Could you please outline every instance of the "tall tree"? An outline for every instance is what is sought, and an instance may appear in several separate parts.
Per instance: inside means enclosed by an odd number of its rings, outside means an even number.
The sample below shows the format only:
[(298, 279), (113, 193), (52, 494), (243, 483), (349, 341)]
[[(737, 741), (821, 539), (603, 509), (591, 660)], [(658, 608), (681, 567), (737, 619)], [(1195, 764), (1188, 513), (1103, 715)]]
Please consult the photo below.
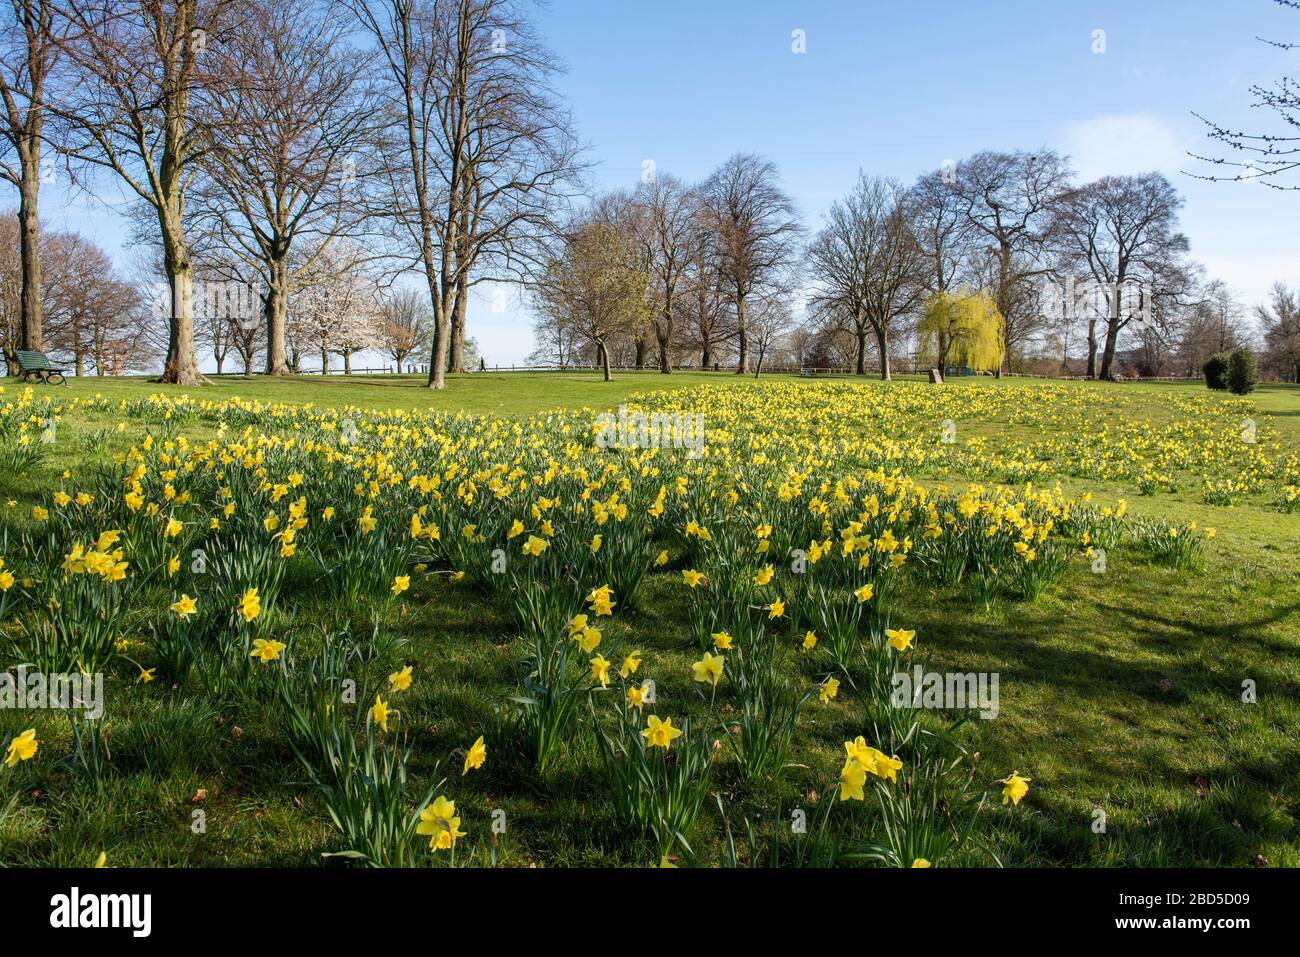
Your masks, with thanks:
[(54, 68), (59, 59), (61, 34), (53, 3), (48, 0), (8, 0), (0, 6), (0, 90), (4, 111), (0, 127), (0, 175), (18, 189), (19, 253), (22, 267), (21, 302), (21, 344), (24, 349), (41, 350), (43, 346), (42, 277), (38, 204), (42, 165), (42, 148), (48, 116), (46, 101)]
[(453, 351), (453, 341), (464, 343), (464, 320), (470, 287), (482, 277), (475, 270), (486, 255), (494, 271), (516, 264), (524, 237), (535, 239), (543, 230), (564, 187), (576, 174), (578, 150), (571, 135), (568, 115), (558, 104), (548, 85), (556, 60), (534, 37), (517, 0), (346, 0), (379, 49), (393, 117), (392, 142), (405, 161), (391, 172), (395, 207), (424, 274), (434, 313), (428, 386), (443, 389), (447, 366), (464, 364)]
[(880, 355), (882, 381), (892, 378), (889, 349), (891, 328), (896, 319), (917, 309), (925, 295), (923, 253), (911, 229), (906, 193), (896, 181), (859, 174), (858, 183), (845, 199), (835, 201), (826, 215), (826, 223), (809, 247), (809, 256), (818, 290), (813, 299), (814, 312), (843, 320), (856, 340), (856, 373), (864, 376), (869, 338), (874, 335)]
[(1272, 288), (1270, 304), (1257, 307), (1256, 314), (1260, 324), (1264, 346), (1264, 362), (1267, 368), (1285, 381), (1300, 383), (1300, 303), (1295, 293), (1282, 283), (1278, 283)]
[(73, 123), (81, 138), (71, 149), (74, 156), (115, 173), (145, 205), (156, 222), (170, 295), (167, 352), (161, 381), (191, 385), (202, 381), (195, 355), (195, 332), (192, 297), (193, 265), (185, 228), (186, 191), (210, 134), (203, 126), (211, 120), (207, 107), (230, 92), (206, 51), (209, 44), (221, 44), (228, 33), (238, 31), (244, 6), (239, 0), (79, 0), (60, 5), (60, 15), (68, 21), (71, 38), (66, 48), (78, 74), (59, 112)]
[(683, 285), (681, 297), (682, 311), (688, 331), (688, 340), (699, 352), (701, 370), (709, 370), (718, 360), (718, 353), (729, 337), (730, 300), (724, 287), (716, 244), (709, 241), (704, 241), (697, 245), (682, 277)]
[(1188, 281), (1184, 261), (1189, 245), (1186, 236), (1178, 231), (1178, 213), (1184, 201), (1163, 175), (1153, 172), (1135, 176), (1108, 176), (1072, 191), (1061, 205), (1057, 220), (1062, 240), (1085, 269), (1097, 302), (1104, 305), (1105, 339), (1098, 376), (1102, 379), (1113, 379), (1116, 348), (1121, 332), (1136, 320), (1143, 326), (1156, 319), (1162, 301), (1179, 295)]
[(426, 298), (415, 290), (405, 289), (391, 293), (382, 300), (381, 308), (383, 316), (383, 342), (386, 350), (393, 360), (399, 373), (407, 359), (415, 353), (422, 352), (427, 348), (429, 336), (429, 305)]
[(120, 352), (135, 339), (134, 316), (138, 303), (136, 289), (119, 278), (107, 253), (89, 240), (77, 233), (53, 233), (45, 236), (46, 256), (50, 261), (45, 292), (48, 347), (71, 356), (75, 376), (84, 376), (92, 364), (98, 375), (104, 375), (121, 360)]
[(606, 381), (612, 380), (610, 346), (616, 337), (633, 333), (645, 321), (648, 275), (634, 266), (637, 256), (637, 239), (608, 222), (588, 217), (580, 217), (566, 233), (562, 243), (532, 287), (536, 306), (552, 323), (589, 342), (594, 349)]
[(802, 232), (796, 203), (781, 189), (778, 168), (774, 163), (753, 154), (736, 154), (710, 175), (701, 188), (707, 224), (719, 251), (720, 268), (730, 290), (734, 308), (738, 349), (737, 375), (749, 372), (749, 345), (746, 321), (746, 304), (751, 293), (780, 284), (798, 252)]
[[(920, 176), (910, 189), (908, 199), (910, 221), (924, 260), (923, 281), (930, 298), (944, 297), (957, 286), (966, 266), (967, 240), (970, 229), (956, 185), (955, 167), (946, 167)], [(948, 354), (950, 344), (945, 341), (947, 324), (940, 322), (935, 330), (937, 351), (940, 359)]]
[(665, 374), (671, 373), (674, 334), (682, 308), (681, 302), (686, 274), (706, 239), (699, 223), (699, 195), (675, 176), (663, 174), (639, 185), (634, 198), (637, 214), (637, 236), (642, 245), (650, 279), (650, 294), (653, 304), (653, 327), (658, 347), (659, 371)]
[(1037, 287), (1051, 271), (1049, 240), (1056, 210), (1072, 176), (1067, 163), (1053, 151), (1041, 150), (1035, 153), (981, 152), (956, 165), (956, 186), (969, 229), (969, 259), (979, 284), (990, 291), (1004, 323), (1004, 357), (998, 371), (1008, 370), (1011, 357), (1034, 336), (1042, 320)]
[(241, 262), (241, 271), (256, 276), (266, 290), (264, 312), (267, 375), (288, 374), (285, 331), (288, 303), (299, 277), (312, 268), (311, 256), (294, 256), (299, 241), (316, 250), (357, 225), (366, 208), (359, 195), (366, 185), (378, 104), (366, 78), (373, 55), (351, 44), (344, 12), (315, 0), (246, 0), (246, 27), (208, 51), (231, 92), (210, 104), (213, 122), (205, 127), (200, 176), (191, 190), (190, 216), (218, 247)]

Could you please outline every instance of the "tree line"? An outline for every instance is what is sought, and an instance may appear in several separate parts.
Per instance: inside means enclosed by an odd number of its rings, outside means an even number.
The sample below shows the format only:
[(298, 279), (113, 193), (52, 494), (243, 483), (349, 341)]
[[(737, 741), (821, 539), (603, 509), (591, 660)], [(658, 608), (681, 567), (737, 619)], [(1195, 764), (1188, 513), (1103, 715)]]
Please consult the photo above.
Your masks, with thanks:
[(1042, 151), (985, 151), (921, 175), (911, 184), (862, 172), (848, 193), (831, 204), (818, 231), (805, 237), (797, 204), (782, 188), (776, 164), (753, 154), (735, 154), (697, 185), (652, 170), (635, 189), (603, 193), (571, 219), (532, 289), (538, 316), (536, 358), (560, 363), (608, 362), (666, 371), (682, 366), (753, 371), (778, 348), (783, 365), (874, 371), (887, 381), (900, 352), (916, 365), (969, 367), (998, 375), (1020, 370), (1114, 380), (1124, 374), (1197, 376), (1209, 356), (1249, 344), (1263, 350), (1267, 369), (1279, 378), (1297, 379), (1297, 296), (1281, 284), (1251, 318), (1223, 281), (1207, 278), (1178, 223), (1183, 198), (1163, 174), (1115, 175), (1079, 184), (1065, 156)]

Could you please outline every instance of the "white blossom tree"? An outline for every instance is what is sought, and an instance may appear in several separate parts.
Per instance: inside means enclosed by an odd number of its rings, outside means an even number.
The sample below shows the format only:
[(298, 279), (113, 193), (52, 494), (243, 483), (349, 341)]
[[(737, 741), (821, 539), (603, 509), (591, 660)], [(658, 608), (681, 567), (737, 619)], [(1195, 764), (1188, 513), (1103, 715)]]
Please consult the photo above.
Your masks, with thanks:
[(345, 374), (351, 374), (351, 358), (357, 352), (371, 348), (382, 348), (384, 341), (384, 313), (378, 284), (365, 268), (361, 251), (351, 244), (341, 241), (328, 244), (314, 257), (311, 273), (292, 298), (290, 322), (294, 339), (302, 343), (311, 343), (319, 350), (323, 373), (328, 373), (331, 353), (343, 357)]

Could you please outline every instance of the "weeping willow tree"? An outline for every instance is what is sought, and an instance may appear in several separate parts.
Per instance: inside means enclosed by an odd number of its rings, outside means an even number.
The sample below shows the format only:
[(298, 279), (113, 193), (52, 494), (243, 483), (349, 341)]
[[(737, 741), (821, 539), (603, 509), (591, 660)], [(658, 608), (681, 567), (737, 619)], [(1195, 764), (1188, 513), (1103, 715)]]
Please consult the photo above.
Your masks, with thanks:
[(977, 371), (996, 371), (1000, 365), (1004, 347), (1005, 323), (992, 297), (984, 292), (960, 291), (954, 294), (940, 292), (929, 298), (917, 328), (921, 359), (942, 369), (952, 365), (969, 367)]

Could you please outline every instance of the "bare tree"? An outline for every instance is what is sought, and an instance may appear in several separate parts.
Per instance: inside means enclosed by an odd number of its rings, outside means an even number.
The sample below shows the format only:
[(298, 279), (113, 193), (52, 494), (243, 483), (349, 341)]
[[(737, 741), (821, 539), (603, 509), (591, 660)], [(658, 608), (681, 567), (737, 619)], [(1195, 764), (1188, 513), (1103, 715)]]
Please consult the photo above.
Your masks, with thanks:
[(40, 180), (44, 169), (41, 155), (48, 115), (45, 101), (52, 74), (59, 59), (60, 35), (52, 3), (45, 0), (8, 0), (0, 6), (0, 90), (4, 111), (0, 127), (0, 176), (18, 188), (19, 253), (22, 269), (20, 298), (21, 318), (21, 344), (24, 349), (41, 350), (43, 346), (42, 273), (40, 253), (38, 198)]
[(238, 0), (81, 0), (60, 4), (60, 15), (68, 20), (72, 37), (66, 48), (78, 74), (59, 113), (73, 123), (79, 140), (69, 148), (76, 158), (116, 173), (156, 219), (171, 298), (167, 352), (161, 381), (196, 385), (201, 379), (195, 355), (192, 291), (193, 266), (184, 224), (185, 194), (204, 143), (211, 138), (204, 131), (207, 104), (224, 96), (225, 86), (206, 52), (209, 44), (224, 43), (229, 31), (238, 31), (237, 15), (244, 9)]
[(558, 106), (549, 86), (555, 59), (533, 36), (515, 0), (346, 0), (365, 30), (374, 38), (380, 52), (395, 117), (392, 136), (406, 163), (391, 176), (398, 218), (417, 254), (429, 291), (434, 317), (428, 386), (443, 389), (448, 365), (463, 366), (463, 331), (469, 288), (481, 278), (475, 271), (481, 260), (490, 264), (490, 273), (514, 266), (525, 236), (535, 238), (545, 227), (558, 196), (576, 172), (577, 148), (570, 133), (568, 114)]
[(672, 372), (671, 356), (675, 329), (682, 308), (681, 299), (686, 273), (706, 240), (701, 224), (699, 195), (675, 176), (660, 174), (639, 185), (633, 200), (637, 213), (637, 237), (643, 249), (650, 279), (649, 293), (653, 303), (653, 326), (658, 348), (660, 373), (667, 374)]
[(1163, 175), (1153, 172), (1136, 176), (1108, 176), (1071, 192), (1061, 205), (1057, 223), (1062, 241), (1087, 273), (1098, 301), (1104, 305), (1105, 338), (1100, 368), (1095, 368), (1096, 342), (1092, 320), (1089, 325), (1089, 377), (1112, 378), (1118, 336), (1136, 319), (1142, 327), (1154, 320), (1161, 301), (1179, 295), (1188, 282), (1183, 261), (1189, 246), (1186, 236), (1177, 230), (1182, 199)]
[(967, 250), (966, 239), (970, 229), (956, 181), (955, 166), (922, 175), (910, 189), (908, 197), (909, 216), (913, 233), (921, 249), (925, 263), (925, 283), (927, 292), (933, 295), (947, 292), (959, 285)]
[(430, 333), (430, 318), (427, 298), (415, 290), (406, 289), (391, 293), (382, 301), (384, 347), (393, 359), (399, 373), (406, 359), (418, 351), (423, 352), (427, 345)]
[(1265, 353), (1264, 364), (1268, 370), (1283, 380), (1300, 383), (1300, 304), (1295, 293), (1281, 282), (1274, 285), (1268, 306), (1258, 306), (1255, 311), (1260, 324)]
[(826, 215), (826, 224), (808, 249), (818, 290), (813, 299), (814, 312), (844, 320), (856, 341), (856, 373), (865, 375), (868, 340), (874, 334), (880, 356), (882, 381), (891, 379), (890, 331), (897, 318), (917, 310), (925, 294), (924, 274), (925, 256), (910, 227), (907, 194), (896, 181), (862, 175), (847, 198), (834, 202)]
[[(229, 94), (215, 99), (209, 109), (213, 119), (205, 128), (200, 177), (192, 188), (188, 213), (216, 246), (240, 262), (240, 271), (254, 276), (265, 290), (266, 375), (288, 374), (285, 334), (288, 302), (300, 275), (312, 267), (310, 256), (295, 256), (297, 242), (305, 240), (311, 249), (324, 249), (327, 241), (354, 228), (364, 211), (364, 203), (353, 201), (369, 166), (364, 159), (377, 124), (377, 102), (366, 77), (373, 55), (352, 45), (343, 12), (314, 0), (247, 0), (246, 27), (209, 51), (215, 70), (225, 77)], [(254, 338), (252, 331), (240, 329), (238, 339), (247, 346)]]
[(735, 154), (711, 175), (701, 188), (708, 227), (719, 252), (720, 268), (730, 290), (735, 312), (738, 359), (736, 373), (743, 374), (749, 372), (749, 348), (746, 311), (747, 300), (752, 292), (779, 283), (798, 252), (801, 232), (796, 204), (780, 187), (778, 169), (774, 163), (753, 154)]
[(705, 241), (697, 245), (682, 277), (681, 309), (687, 329), (688, 342), (698, 351), (701, 370), (709, 370), (718, 360), (718, 354), (730, 336), (731, 301), (724, 286), (716, 244)]
[(751, 314), (751, 336), (757, 355), (754, 373), (755, 379), (759, 378), (766, 357), (781, 340), (788, 335), (793, 327), (793, 320), (788, 297), (779, 295), (759, 297)]
[(45, 236), (45, 256), (48, 261), (46, 299), (47, 343), (52, 349), (71, 356), (76, 376), (85, 376), (90, 365), (101, 376), (118, 367), (129, 363), (128, 354), (137, 348), (134, 318), (138, 303), (137, 290), (119, 278), (107, 253), (89, 240), (77, 233), (55, 233)]
[(967, 262), (980, 285), (990, 290), (1005, 324), (1005, 358), (998, 372), (1009, 368), (1010, 358), (1034, 336), (1042, 322), (1037, 285), (1050, 273), (1049, 244), (1054, 213), (1069, 183), (1071, 173), (1067, 163), (1053, 151), (1041, 150), (1036, 153), (981, 152), (963, 161), (956, 166), (956, 186), (969, 228)]
[(23, 347), (22, 301), (23, 266), (19, 250), (20, 225), (17, 216), (11, 211), (0, 215), (0, 350), (5, 364), (4, 371), (11, 375), (16, 375), (19, 369), (16, 352)]

